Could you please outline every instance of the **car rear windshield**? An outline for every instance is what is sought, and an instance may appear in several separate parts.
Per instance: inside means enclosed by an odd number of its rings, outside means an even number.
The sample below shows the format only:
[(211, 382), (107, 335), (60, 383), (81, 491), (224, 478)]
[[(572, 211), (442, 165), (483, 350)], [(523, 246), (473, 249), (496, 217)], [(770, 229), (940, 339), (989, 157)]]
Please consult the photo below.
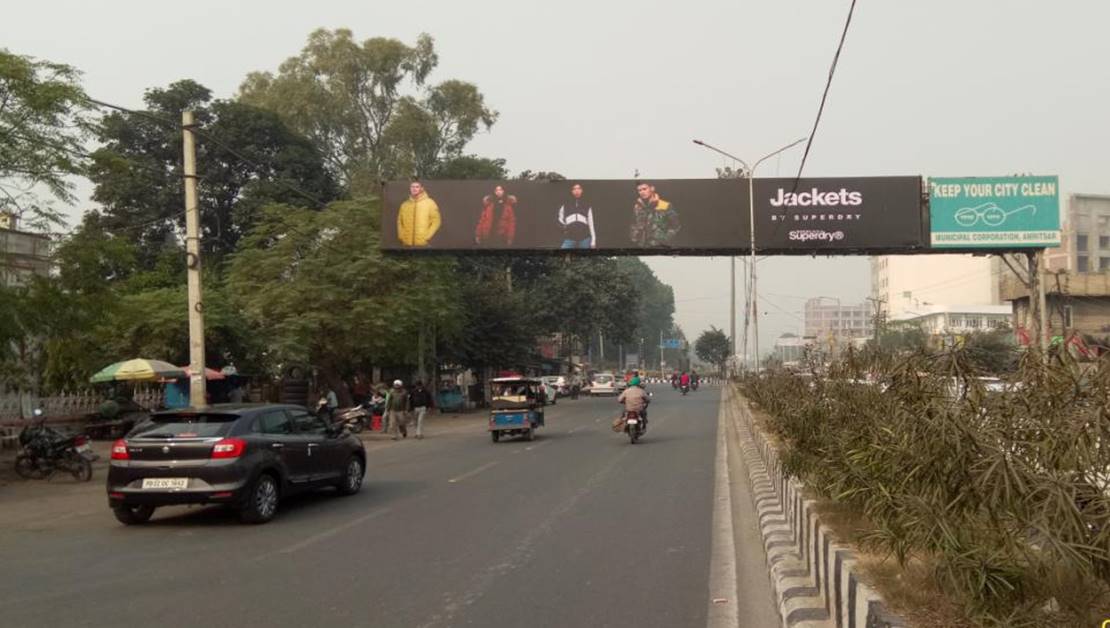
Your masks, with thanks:
[(180, 414), (169, 414), (152, 416), (150, 420), (139, 425), (128, 437), (133, 438), (197, 438), (220, 437), (225, 436), (229, 433), (234, 422), (238, 419), (238, 415), (230, 414), (200, 413), (184, 413)]
[(598, 383), (609, 383), (613, 381), (613, 377), (609, 375), (598, 375), (594, 380)]

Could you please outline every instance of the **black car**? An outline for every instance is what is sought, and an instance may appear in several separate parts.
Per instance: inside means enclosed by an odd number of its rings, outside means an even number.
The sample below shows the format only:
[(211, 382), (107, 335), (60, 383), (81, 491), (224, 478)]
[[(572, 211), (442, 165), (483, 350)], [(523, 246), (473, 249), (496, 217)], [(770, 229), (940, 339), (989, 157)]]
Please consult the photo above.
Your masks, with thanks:
[(361, 441), (338, 425), (330, 425), (300, 406), (272, 404), (220, 404), (201, 409), (188, 408), (156, 413), (112, 446), (107, 485), (109, 504), (118, 520), (127, 525), (143, 523), (150, 519), (156, 507), (183, 504), (224, 504), (237, 508), (244, 523), (264, 523), (274, 517), (280, 498), (319, 487), (334, 486), (343, 496), (359, 492), (365, 471), (366, 455)]

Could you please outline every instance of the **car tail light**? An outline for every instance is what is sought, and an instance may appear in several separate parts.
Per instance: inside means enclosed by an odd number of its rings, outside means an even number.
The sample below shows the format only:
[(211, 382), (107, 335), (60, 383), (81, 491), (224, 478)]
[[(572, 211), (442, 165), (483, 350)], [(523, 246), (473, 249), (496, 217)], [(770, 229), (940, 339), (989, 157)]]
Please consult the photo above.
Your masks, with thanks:
[(245, 448), (245, 441), (237, 438), (226, 438), (217, 442), (213, 447), (211, 455), (211, 459), (224, 459), (237, 458), (241, 456)]
[(129, 460), (129, 455), (126, 442), (124, 439), (119, 439), (113, 444), (111, 452), (111, 460)]

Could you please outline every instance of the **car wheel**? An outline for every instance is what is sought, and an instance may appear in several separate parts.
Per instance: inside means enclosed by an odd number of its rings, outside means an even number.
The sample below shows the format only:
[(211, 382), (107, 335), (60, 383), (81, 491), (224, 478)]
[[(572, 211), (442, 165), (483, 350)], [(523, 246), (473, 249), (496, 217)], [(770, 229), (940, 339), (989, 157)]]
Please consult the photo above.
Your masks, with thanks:
[(342, 495), (352, 495), (360, 491), (363, 479), (363, 465), (360, 459), (353, 455), (348, 461), (345, 470), (343, 478), (337, 486), (338, 491)]
[(125, 525), (140, 525), (149, 521), (155, 510), (155, 506), (144, 505), (132, 506), (122, 505), (112, 507), (113, 513), (117, 520)]
[(279, 492), (277, 482), (273, 475), (264, 472), (255, 481), (248, 494), (246, 503), (240, 511), (240, 519), (245, 523), (259, 524), (269, 522), (276, 514), (279, 498)]
[(496, 431), (492, 431), (491, 433), (490, 431), (492, 443), (493, 442), (495, 443), (499, 442), (500, 436), (500, 432)]

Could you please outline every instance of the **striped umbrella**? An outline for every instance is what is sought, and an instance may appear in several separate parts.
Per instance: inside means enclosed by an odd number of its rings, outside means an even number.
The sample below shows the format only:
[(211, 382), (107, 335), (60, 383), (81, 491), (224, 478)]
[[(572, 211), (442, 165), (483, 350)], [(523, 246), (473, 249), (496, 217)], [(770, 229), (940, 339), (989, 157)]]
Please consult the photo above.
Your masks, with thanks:
[(115, 363), (106, 367), (90, 378), (91, 383), (97, 383), (113, 381), (152, 381), (161, 379), (182, 377), (186, 374), (182, 369), (167, 362), (139, 358)]

